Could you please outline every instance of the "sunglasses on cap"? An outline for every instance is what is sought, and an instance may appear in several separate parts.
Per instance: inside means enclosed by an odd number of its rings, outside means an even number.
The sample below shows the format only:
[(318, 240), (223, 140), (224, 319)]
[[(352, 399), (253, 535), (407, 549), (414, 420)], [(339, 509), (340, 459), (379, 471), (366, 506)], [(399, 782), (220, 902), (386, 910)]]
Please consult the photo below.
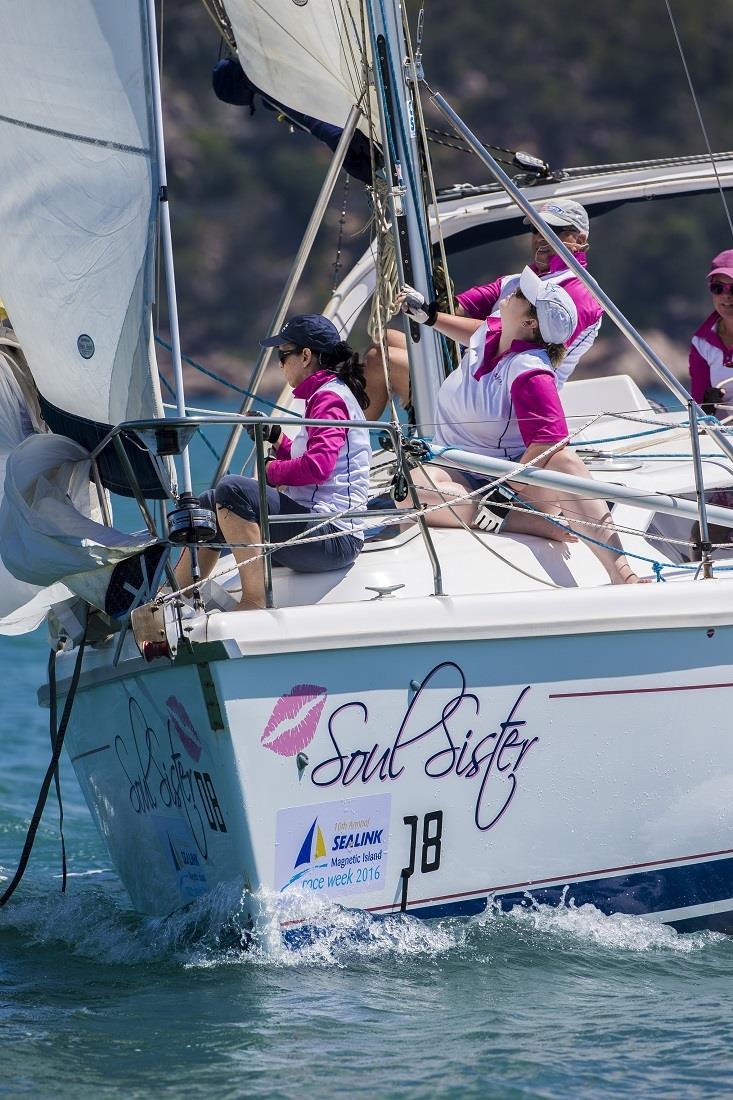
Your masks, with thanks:
[(723, 282), (714, 281), (709, 284), (710, 292), (714, 295), (733, 294), (733, 283), (729, 284), (721, 283)]

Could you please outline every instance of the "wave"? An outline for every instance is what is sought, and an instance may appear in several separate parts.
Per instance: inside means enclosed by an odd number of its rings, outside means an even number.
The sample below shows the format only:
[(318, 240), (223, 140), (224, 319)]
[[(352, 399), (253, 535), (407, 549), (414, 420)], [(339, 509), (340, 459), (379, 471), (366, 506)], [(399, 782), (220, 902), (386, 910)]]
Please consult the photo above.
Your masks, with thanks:
[[(49, 893), (46, 883), (26, 882), (0, 915), (0, 930), (19, 936), (22, 945), (53, 949), (61, 945), (74, 955), (115, 966), (131, 967), (152, 963), (179, 968), (204, 968), (239, 965), (263, 967), (346, 967), (370, 961), (377, 963), (456, 957), (478, 960), (531, 950), (541, 955), (564, 947), (579, 957), (600, 951), (613, 957), (643, 954), (672, 958), (695, 955), (731, 940), (713, 932), (680, 934), (670, 927), (640, 917), (603, 914), (591, 905), (554, 907), (534, 904), (505, 913), (492, 909), (479, 918), (423, 921), (407, 914), (379, 917), (333, 904), (309, 909), (304, 900), (283, 910), (282, 898), (264, 893), (249, 899), (238, 884), (220, 887), (167, 918), (145, 918), (132, 911), (127, 896), (113, 872), (97, 871), (71, 876), (67, 894)], [(259, 914), (255, 924), (250, 917), (253, 899)]]

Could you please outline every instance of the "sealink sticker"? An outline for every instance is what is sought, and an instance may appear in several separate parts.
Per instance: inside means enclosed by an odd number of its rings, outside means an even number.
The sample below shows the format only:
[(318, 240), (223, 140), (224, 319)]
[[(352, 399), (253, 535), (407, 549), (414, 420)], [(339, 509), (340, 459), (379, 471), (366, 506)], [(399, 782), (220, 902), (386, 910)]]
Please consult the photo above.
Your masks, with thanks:
[(154, 822), (164, 854), (164, 860), (168, 860), (175, 877), (180, 896), (185, 901), (190, 901), (206, 892), (209, 888), (204, 864), (190, 829), (182, 819), (162, 816), (155, 816)]
[(299, 892), (336, 898), (369, 890), (382, 890), (386, 883), (391, 795), (381, 795), (283, 810), (277, 814), (275, 888), (279, 892)]

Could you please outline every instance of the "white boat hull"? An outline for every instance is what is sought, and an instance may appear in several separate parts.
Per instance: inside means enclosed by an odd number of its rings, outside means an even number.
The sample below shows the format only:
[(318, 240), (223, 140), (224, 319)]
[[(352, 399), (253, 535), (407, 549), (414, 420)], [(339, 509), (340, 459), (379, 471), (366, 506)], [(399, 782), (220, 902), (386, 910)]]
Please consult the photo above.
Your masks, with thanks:
[[(423, 917), (479, 913), (491, 904), (591, 902), (605, 912), (634, 913), (687, 928), (733, 928), (733, 744), (725, 720), (733, 687), (732, 630), (721, 607), (727, 583), (637, 587), (634, 599), (646, 602), (645, 629), (624, 628), (624, 614), (635, 615), (632, 591), (567, 592), (564, 604), (577, 615), (576, 629), (542, 622), (542, 610), (554, 605), (537, 598), (537, 637), (510, 630), (493, 596), (494, 624), (479, 630), (483, 608), (474, 601), (413, 601), (434, 618), (433, 642), (417, 626), (409, 644), (396, 626), (408, 613), (407, 600), (368, 610), (380, 630), (347, 629), (350, 607), (320, 608), (320, 640), (286, 647), (308, 609), (213, 616), (207, 631), (225, 636), (234, 623), (271, 623), (272, 634), (253, 644), (209, 640), (188, 663), (124, 661), (114, 670), (101, 660), (81, 681), (66, 742), (87, 801), (136, 909), (163, 915), (222, 883), (239, 882), (253, 895), (334, 902), (384, 915), (402, 910)], [(620, 609), (618, 620), (594, 622), (594, 600)], [(688, 614), (678, 598), (689, 589)]]

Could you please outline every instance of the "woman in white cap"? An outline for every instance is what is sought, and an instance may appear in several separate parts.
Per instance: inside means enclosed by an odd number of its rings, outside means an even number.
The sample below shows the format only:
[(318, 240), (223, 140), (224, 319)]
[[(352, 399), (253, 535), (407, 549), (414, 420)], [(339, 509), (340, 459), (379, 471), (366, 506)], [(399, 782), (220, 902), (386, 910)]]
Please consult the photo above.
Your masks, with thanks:
[[(500, 316), (488, 318), (474, 334), (459, 366), (444, 382), (439, 392), (433, 444), (514, 461), (529, 462), (568, 438), (567, 425), (553, 374), (565, 353), (565, 342), (578, 322), (574, 301), (560, 285), (544, 282), (526, 266), (514, 293), (502, 300)], [(615, 584), (639, 581), (623, 553), (605, 502), (591, 498), (567, 497), (537, 486), (512, 486), (533, 508), (552, 516), (562, 512), (567, 520), (577, 518), (603, 525), (604, 530), (593, 529), (594, 542), (589, 544)], [(457, 527), (464, 523), (490, 531), (519, 532), (554, 538), (572, 538), (534, 512), (509, 511), (498, 502), (495, 492), (483, 497), (429, 513), (428, 522), (436, 526)], [(414, 475), (423, 502), (430, 505), (464, 495), (493, 480), (462, 470), (429, 464)], [(405, 286), (400, 299), (401, 309), (418, 323), (432, 324), (449, 338), (460, 337), (461, 319), (435, 312), (418, 292)], [(587, 478), (587, 470), (576, 454), (564, 445), (539, 463), (546, 468)]]
[[(577, 314), (576, 324), (565, 343), (567, 352), (556, 372), (556, 382), (559, 388), (566, 382), (580, 360), (591, 348), (600, 330), (603, 310), (590, 292), (534, 226), (530, 226), (530, 268), (545, 281), (562, 285), (575, 303)], [(519, 272), (500, 276), (488, 284), (475, 286), (456, 295), (456, 316), (464, 319), (458, 338), (460, 343), (467, 344), (471, 336), (488, 317), (498, 315), (501, 301), (514, 292), (521, 276)], [(587, 211), (579, 202), (563, 197), (540, 202), (537, 209), (582, 267), (586, 267), (590, 224)], [(405, 407), (409, 403), (409, 368), (405, 334), (399, 330), (389, 329), (386, 334), (390, 388)], [(380, 349), (373, 344), (365, 355), (365, 370), (370, 403), (365, 414), (369, 420), (380, 419), (388, 399), (387, 382)]]
[[(692, 336), (689, 359), (689, 365), (692, 397), (709, 413), (715, 415), (718, 403), (733, 406), (733, 388), (726, 385), (727, 381), (733, 377), (733, 248), (718, 254), (713, 260), (707, 277), (714, 310)], [(721, 410), (721, 415), (727, 415), (731, 409)]]

